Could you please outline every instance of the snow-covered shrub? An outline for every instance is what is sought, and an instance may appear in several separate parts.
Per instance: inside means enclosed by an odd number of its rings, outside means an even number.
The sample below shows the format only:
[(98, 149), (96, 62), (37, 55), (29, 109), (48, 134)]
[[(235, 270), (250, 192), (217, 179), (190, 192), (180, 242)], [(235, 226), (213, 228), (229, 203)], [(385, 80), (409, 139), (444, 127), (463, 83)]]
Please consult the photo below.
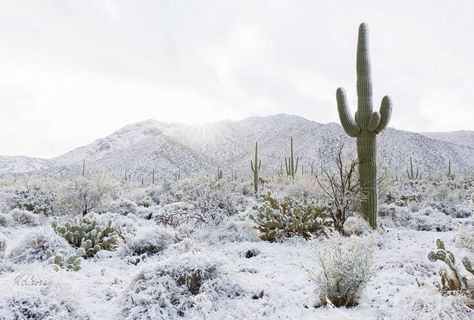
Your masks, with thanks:
[(105, 173), (99, 173), (91, 178), (85, 177), (81, 177), (75, 180), (73, 185), (67, 188), (63, 191), (64, 195), (62, 199), (62, 210), (69, 213), (77, 215), (79, 213), (85, 215), (92, 210), (100, 211), (103, 204), (114, 192), (116, 187), (109, 179)]
[(372, 239), (368, 237), (360, 237), (352, 236), (348, 238), (338, 235), (334, 235), (319, 245), (319, 249), (317, 253), (317, 259), (318, 269), (314, 275), (314, 279), (320, 290), (319, 299), (320, 305), (332, 304), (337, 307), (344, 306), (353, 306), (357, 304), (361, 293), (374, 273), (374, 260), (373, 256), (374, 248), (374, 243)]
[(13, 224), (13, 220), (10, 215), (5, 214), (0, 212), (0, 227), (7, 227)]
[(287, 237), (298, 236), (308, 239), (314, 236), (318, 236), (325, 235), (327, 230), (331, 225), (325, 212), (325, 209), (320, 207), (317, 203), (306, 197), (298, 198), (287, 196), (282, 199), (277, 199), (270, 193), (265, 195), (263, 204), (255, 206), (256, 214), (252, 215), (251, 219), (257, 224), (256, 228), (260, 231), (262, 240), (273, 242)]
[(96, 219), (92, 219), (85, 217), (85, 218), (69, 221), (62, 225), (58, 225), (55, 221), (52, 225), (54, 230), (71, 244), (74, 248), (83, 248), (85, 251), (85, 257), (93, 257), (99, 250), (107, 250), (111, 251), (115, 250), (118, 244), (119, 235), (119, 231), (112, 225), (112, 221), (110, 220), (106, 223), (98, 223)]
[(12, 209), (14, 210), (10, 211), (10, 215), (15, 223), (21, 225), (31, 226), (35, 226), (39, 225), (39, 219), (37, 215), (32, 212), (26, 210), (20, 209)]
[(355, 215), (347, 218), (344, 224), (344, 234), (349, 236), (352, 235), (356, 235), (360, 236), (361, 235), (370, 233), (371, 229), (369, 225), (365, 219), (361, 216), (359, 215)]
[(412, 215), (412, 219), (409, 223), (409, 227), (416, 230), (423, 231), (437, 231), (437, 232), (454, 230), (454, 228), (451, 217), (447, 216), (435, 208), (428, 206), (422, 208), (417, 212)]
[(200, 234), (200, 238), (207, 239), (210, 243), (215, 244), (222, 242), (247, 242), (245, 241), (253, 242), (259, 240), (260, 234), (256, 227), (255, 223), (249, 220), (246, 216), (242, 215), (237, 215), (230, 217), (218, 226), (202, 230)]
[(420, 287), (416, 287), (412, 289), (406, 288), (400, 292), (400, 294), (395, 296), (394, 305), (391, 316), (386, 319), (409, 320), (470, 320), (474, 318), (474, 309), (468, 305), (470, 303), (468, 298), (462, 295), (441, 295), (433, 294), (433, 291), (428, 288)]
[(242, 295), (242, 289), (231, 281), (220, 271), (221, 265), (204, 254), (187, 253), (176, 257), (172, 257), (141, 271), (131, 284), (126, 293), (126, 300), (123, 305), (121, 316), (129, 320), (148, 319), (176, 319), (182, 316), (192, 316), (196, 297), (203, 294), (213, 301), (215, 306), (219, 304), (218, 300), (233, 298)]
[(12, 201), (13, 203), (13, 208), (17, 208), (22, 210), (26, 210), (33, 213), (38, 214), (50, 215), (55, 213), (55, 207), (54, 205), (56, 200), (54, 192), (44, 190), (38, 186), (32, 186), (24, 190), (17, 190), (15, 196)]
[(184, 200), (194, 206), (193, 210), (185, 217), (188, 220), (203, 224), (217, 224), (221, 222), (224, 217), (236, 214), (243, 208), (243, 199), (235, 199), (235, 194), (231, 193), (231, 190), (226, 190), (225, 181), (219, 181), (187, 186), (184, 190)]
[(446, 215), (435, 208), (428, 206), (424, 206), (420, 208), (416, 208), (409, 206), (400, 207), (395, 204), (383, 204), (380, 206), (379, 213), (380, 221), (383, 225), (399, 227), (405, 227), (420, 231), (437, 231), (437, 232), (453, 230), (454, 226), (452, 217)]
[(7, 242), (7, 238), (1, 233), (0, 234), (0, 260), (3, 259), (3, 258), (5, 254)]
[(174, 203), (165, 205), (156, 212), (153, 212), (152, 217), (158, 224), (161, 224), (166, 226), (177, 227), (187, 221), (186, 217), (190, 216), (195, 207), (191, 204), (186, 202), (178, 202)]
[(46, 252), (48, 249), (54, 252), (63, 250), (64, 251), (71, 252), (72, 250), (66, 241), (55, 233), (51, 228), (40, 228), (26, 234), (16, 247), (12, 249), (9, 255), (11, 261), (18, 264), (29, 263), (36, 261), (44, 261), (48, 259)]
[(127, 253), (134, 255), (153, 255), (161, 252), (165, 250), (168, 246), (176, 241), (175, 234), (172, 230), (164, 227), (158, 226), (154, 226), (148, 229), (140, 230), (139, 234), (132, 239), (127, 245)]
[(466, 218), (472, 216), (473, 214), (472, 210), (466, 206), (461, 204), (450, 204), (438, 203), (440, 204), (435, 204), (434, 207), (443, 213), (454, 218)]
[(49, 295), (30, 295), (22, 294), (8, 297), (8, 298), (0, 300), (0, 312), (2, 320), (36, 319), (41, 320), (57, 320), (61, 319), (76, 320), (91, 320), (90, 316), (83, 311), (77, 309), (77, 303), (71, 300), (67, 300), (62, 297)]
[(455, 242), (456, 246), (460, 248), (465, 248), (471, 251), (472, 252), (474, 252), (474, 232), (472, 231), (468, 231), (465, 229), (461, 229), (461, 231), (460, 229), (456, 235), (455, 240)]
[(110, 202), (107, 206), (105, 210), (109, 212), (116, 213), (121, 215), (136, 214), (138, 210), (138, 207), (136, 203), (127, 199), (121, 199)]

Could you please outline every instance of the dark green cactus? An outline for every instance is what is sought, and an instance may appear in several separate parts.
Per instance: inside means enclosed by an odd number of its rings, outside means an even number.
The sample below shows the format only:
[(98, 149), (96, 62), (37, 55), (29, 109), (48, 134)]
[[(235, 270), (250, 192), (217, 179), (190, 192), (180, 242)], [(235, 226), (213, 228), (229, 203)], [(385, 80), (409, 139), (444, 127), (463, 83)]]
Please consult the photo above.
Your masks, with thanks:
[(410, 180), (417, 180), (419, 177), (419, 172), (417, 167), (416, 169), (416, 174), (413, 167), (413, 162), (411, 156), (410, 158), (410, 167), (411, 168), (407, 169), (407, 175)]
[(294, 161), (293, 142), (293, 137), (291, 137), (290, 140), (290, 155), (287, 159), (285, 156), (285, 164), (287, 175), (287, 176), (291, 176), (294, 180), (295, 174), (296, 174), (298, 169), (298, 165), (299, 157), (296, 157), (296, 162)]
[(251, 169), (253, 173), (254, 179), (254, 189), (255, 193), (258, 193), (258, 188), (259, 176), (261, 165), (261, 160), (258, 159), (258, 142), (256, 142), (255, 145), (255, 151), (254, 158), (253, 162), (251, 159)]
[(441, 278), (441, 284), (443, 289), (452, 291), (461, 290), (462, 286), (461, 277), (460, 277), (456, 267), (455, 258), (453, 254), (445, 248), (444, 242), (437, 238), (436, 242), (437, 250), (428, 253), (428, 259), (433, 262), (440, 261), (444, 262), (448, 267), (450, 271), (449, 273), (445, 268), (440, 269), (439, 274)]
[(369, 58), (368, 35), (368, 28), (366, 24), (362, 23), (359, 28), (356, 66), (357, 72), (357, 83), (358, 105), (357, 111), (354, 118), (351, 116), (345, 92), (342, 88), (337, 89), (337, 101), (339, 117), (342, 125), (345, 131), (348, 135), (357, 139), (357, 148), (359, 163), (359, 172), (360, 182), (363, 194), (362, 203), (362, 212), (373, 228), (377, 227), (377, 214), (378, 208), (377, 185), (376, 152), (376, 135), (386, 128), (390, 120), (392, 109), (391, 99), (386, 95), (382, 100), (380, 111), (373, 111), (371, 71)]

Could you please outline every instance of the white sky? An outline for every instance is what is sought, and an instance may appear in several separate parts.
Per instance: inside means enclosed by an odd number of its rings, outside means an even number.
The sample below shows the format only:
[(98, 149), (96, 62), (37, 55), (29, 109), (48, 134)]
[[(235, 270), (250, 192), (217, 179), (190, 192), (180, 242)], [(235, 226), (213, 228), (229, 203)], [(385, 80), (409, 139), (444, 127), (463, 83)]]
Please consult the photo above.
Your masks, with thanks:
[(369, 23), (375, 106), (379, 106), (382, 96), (388, 94), (395, 101), (391, 127), (414, 131), (474, 130), (474, 1), (399, 0), (395, 1), (269, 1), (248, 0), (232, 1), (215, 0), (207, 1), (108, 1), (92, 0), (70, 1), (0, 1), (0, 154), (53, 157), (104, 136), (126, 124), (151, 118), (159, 120), (195, 123), (281, 113), (295, 114), (323, 123), (338, 121), (335, 97), (337, 86), (345, 87), (355, 109), (355, 53), (358, 24), (363, 21)]

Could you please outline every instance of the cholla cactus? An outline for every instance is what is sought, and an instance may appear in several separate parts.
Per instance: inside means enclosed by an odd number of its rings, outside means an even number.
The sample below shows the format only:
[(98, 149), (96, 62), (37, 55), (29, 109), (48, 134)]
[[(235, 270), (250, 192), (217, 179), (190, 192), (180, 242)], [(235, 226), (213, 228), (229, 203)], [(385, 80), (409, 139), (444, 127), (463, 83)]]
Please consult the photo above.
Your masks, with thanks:
[(57, 271), (60, 269), (64, 269), (68, 271), (76, 271), (80, 270), (81, 266), (81, 258), (85, 255), (85, 251), (80, 247), (76, 252), (76, 253), (71, 255), (65, 251), (62, 251), (54, 253), (49, 249), (46, 252), (47, 259), (48, 264), (51, 264), (54, 270)]
[(443, 290), (453, 291), (457, 291), (462, 289), (462, 283), (455, 262), (455, 258), (453, 254), (445, 248), (444, 242), (439, 239), (436, 240), (437, 249), (436, 251), (432, 251), (428, 253), (428, 259), (433, 262), (440, 261), (444, 262), (449, 268), (450, 272), (445, 268), (440, 269), (439, 274), (441, 277), (441, 284)]
[(58, 234), (62, 236), (73, 246), (77, 248), (82, 248), (85, 252), (85, 257), (92, 257), (100, 250), (112, 250), (116, 248), (120, 231), (112, 226), (112, 222), (110, 219), (105, 226), (97, 224), (97, 220), (84, 218), (85, 219), (77, 220), (74, 222), (67, 222), (63, 225), (57, 225), (54, 221), (52, 225), (53, 228)]
[(325, 207), (320, 207), (318, 204), (307, 198), (297, 199), (287, 196), (282, 199), (274, 198), (270, 193), (264, 196), (264, 204), (252, 208), (258, 212), (250, 218), (257, 224), (256, 228), (261, 232), (260, 238), (266, 241), (273, 242), (294, 236), (299, 236), (308, 239), (314, 236), (318, 236), (325, 235), (331, 226), (331, 223), (325, 211)]

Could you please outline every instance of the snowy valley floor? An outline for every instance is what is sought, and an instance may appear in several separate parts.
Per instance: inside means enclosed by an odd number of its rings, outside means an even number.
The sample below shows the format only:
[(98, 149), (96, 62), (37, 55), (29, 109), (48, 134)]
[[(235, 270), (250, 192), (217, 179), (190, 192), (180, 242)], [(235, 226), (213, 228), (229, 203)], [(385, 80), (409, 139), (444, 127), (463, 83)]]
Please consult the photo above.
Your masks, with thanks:
[[(317, 269), (316, 252), (323, 243), (320, 238), (308, 241), (295, 237), (276, 244), (259, 240), (259, 234), (248, 218), (249, 206), (245, 211), (228, 218), (216, 227), (207, 226), (191, 232), (187, 230), (180, 232), (167, 228), (157, 227), (153, 221), (144, 219), (133, 214), (126, 215), (112, 214), (97, 215), (98, 219), (112, 219), (134, 238), (156, 236), (168, 243), (159, 253), (132, 257), (123, 243), (115, 252), (101, 250), (92, 258), (83, 260), (79, 271), (54, 270), (42, 259), (19, 263), (13, 257), (15, 248), (22, 247), (27, 236), (36, 232), (54, 238), (48, 218), (43, 217), (37, 226), (0, 227), (0, 231), (7, 240), (6, 257), (0, 261), (0, 319), (29, 319), (18, 314), (30, 315), (32, 319), (231, 319), (359, 319), (411, 319), (415, 320), (450, 319), (465, 320), (474, 319), (474, 310), (468, 307), (463, 295), (442, 295), (436, 286), (439, 282), (438, 270), (443, 264), (430, 262), (426, 254), (435, 248), (435, 240), (440, 238), (459, 260), (466, 254), (471, 254), (468, 249), (459, 247), (455, 242), (461, 229), (467, 235), (474, 234), (474, 218), (468, 217), (437, 221), (440, 225), (434, 228), (443, 229), (444, 224), (451, 226), (445, 231), (421, 231), (388, 223), (378, 231), (365, 233), (362, 237), (375, 242), (375, 274), (363, 292), (358, 305), (352, 308), (313, 307), (318, 298), (318, 290), (308, 271)], [(194, 294), (184, 293), (166, 278), (166, 272), (157, 277), (164, 270), (185, 273), (196, 266), (218, 271), (211, 281), (203, 281), (205, 288)], [(170, 301), (176, 305), (185, 305), (183, 314), (167, 311)], [(145, 279), (140, 287), (138, 279)]]

